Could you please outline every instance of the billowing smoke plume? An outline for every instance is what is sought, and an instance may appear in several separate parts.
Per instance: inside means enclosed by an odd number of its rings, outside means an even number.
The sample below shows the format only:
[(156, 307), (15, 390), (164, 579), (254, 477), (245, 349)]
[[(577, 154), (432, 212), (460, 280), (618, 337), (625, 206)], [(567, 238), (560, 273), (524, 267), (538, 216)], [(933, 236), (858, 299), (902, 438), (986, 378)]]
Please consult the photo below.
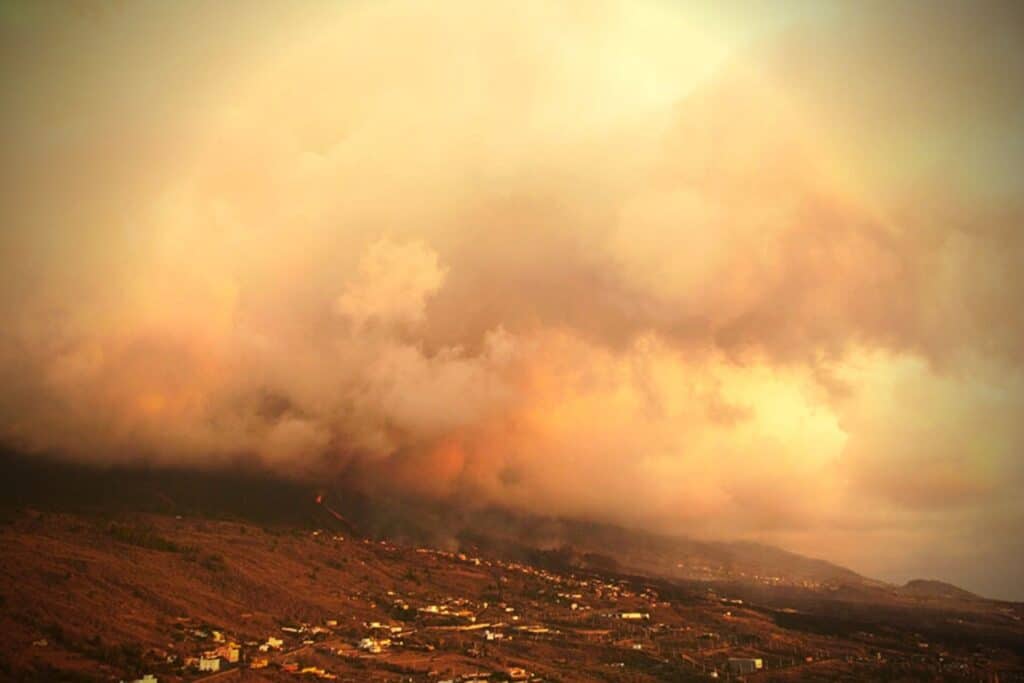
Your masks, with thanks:
[(0, 438), (14, 447), (97, 461), (150, 461), (202, 466), (247, 462), (300, 480), (342, 476), (371, 490), (623, 523), (655, 530), (764, 539), (889, 576), (939, 573), (994, 592), (1011, 590), (1015, 552), (992, 539), (1021, 539), (1023, 307), (1024, 53), (1016, 8), (979, 4), (833, 7), (792, 2), (757, 11), (715, 3), (685, 9), (653, 1), (588, 3), (280, 3), (247, 10), (170, 3), (9, 5), (1, 16), (4, 163), (0, 180), (5, 227), (0, 235)]

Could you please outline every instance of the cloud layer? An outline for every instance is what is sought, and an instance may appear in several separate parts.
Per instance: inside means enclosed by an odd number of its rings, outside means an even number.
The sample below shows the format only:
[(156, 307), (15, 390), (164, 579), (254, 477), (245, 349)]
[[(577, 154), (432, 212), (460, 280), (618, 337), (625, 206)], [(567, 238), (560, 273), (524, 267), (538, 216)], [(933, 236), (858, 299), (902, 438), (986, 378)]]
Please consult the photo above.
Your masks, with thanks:
[(296, 478), (335, 476), (408, 494), (605, 520), (669, 532), (761, 539), (892, 578), (939, 574), (986, 592), (1018, 597), (1016, 549), (995, 543), (1024, 533), (1022, 402), (1024, 215), (1024, 62), (1015, 8), (996, 5), (840, 8), (794, 2), (755, 12), (719, 3), (685, 9), (654, 3), (277, 4), (237, 14), (225, 9), (148, 4), (11, 5), (0, 18), (4, 110), (0, 276), (0, 438), (15, 447), (101, 461), (145, 460), (203, 466), (245, 461)]

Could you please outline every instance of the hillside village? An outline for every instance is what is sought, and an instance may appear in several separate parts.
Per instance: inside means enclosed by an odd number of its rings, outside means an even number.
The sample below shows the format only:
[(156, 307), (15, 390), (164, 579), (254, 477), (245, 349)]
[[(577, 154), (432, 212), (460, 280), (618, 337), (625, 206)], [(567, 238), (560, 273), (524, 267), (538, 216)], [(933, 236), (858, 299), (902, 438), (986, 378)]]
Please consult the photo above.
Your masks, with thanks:
[(159, 516), (113, 521), (27, 512), (3, 526), (5, 586), (48, 581), (36, 603), (6, 589), (3, 594), (3, 628), (15, 645), (0, 663), (7, 674), (27, 679), (55, 674), (84, 681), (293, 680), (392, 681), (777, 680), (807, 678), (861, 680), (888, 672), (971, 680), (996, 666), (1007, 672), (1019, 670), (1021, 653), (1006, 645), (957, 647), (955, 639), (937, 642), (920, 632), (886, 628), (827, 634), (803, 608), (758, 605), (718, 584), (681, 585), (637, 576), (545, 568), (493, 557), (351, 537), (322, 529), (261, 528), (234, 522)]
[[(302, 662), (306, 654), (360, 661), (388, 662), (388, 655), (400, 661), (402, 652), (434, 653), (445, 647), (476, 657), (486, 656), (488, 644), (511, 644), (514, 640), (574, 642), (609, 645), (628, 652), (661, 653), (665, 648), (664, 640), (674, 629), (663, 623), (651, 623), (651, 612), (638, 610), (670, 607), (650, 586), (634, 593), (627, 581), (608, 582), (595, 578), (566, 576), (517, 563), (492, 560), (418, 547), (415, 552), (439, 563), (458, 563), (519, 574), (546, 584), (519, 612), (513, 604), (502, 600), (494, 603), (453, 596), (402, 594), (392, 590), (386, 592), (390, 620), (361, 623), (363, 635), (355, 644), (352, 632), (361, 630), (328, 618), (322, 625), (300, 623), (280, 627), (281, 635), (269, 635), (263, 643), (252, 639), (241, 645), (213, 627), (198, 628), (189, 619), (181, 619), (181, 630), (194, 645), (215, 644), (197, 657), (168, 655), (168, 664), (180, 663), (184, 672), (194, 671), (214, 673), (241, 667), (260, 670), (273, 666), (285, 673), (331, 680), (339, 677), (328, 668)], [(438, 670), (427, 671), (428, 677), (441, 681), (504, 680), (540, 681), (545, 679), (522, 666), (510, 666), (503, 670), (477, 670), (446, 680)], [(752, 673), (763, 668), (763, 659), (753, 657), (729, 657), (723, 660), (723, 673)], [(720, 674), (713, 664), (702, 664), (692, 657), (688, 663), (714, 679)], [(702, 634), (697, 643), (698, 653), (705, 639), (718, 637), (714, 634)], [(625, 669), (626, 662), (609, 662), (610, 669)], [(386, 551), (396, 551), (390, 543), (379, 544)], [(386, 655), (377, 661), (366, 655)], [(595, 613), (593, 604), (604, 608)], [(498, 581), (509, 583), (504, 575)]]

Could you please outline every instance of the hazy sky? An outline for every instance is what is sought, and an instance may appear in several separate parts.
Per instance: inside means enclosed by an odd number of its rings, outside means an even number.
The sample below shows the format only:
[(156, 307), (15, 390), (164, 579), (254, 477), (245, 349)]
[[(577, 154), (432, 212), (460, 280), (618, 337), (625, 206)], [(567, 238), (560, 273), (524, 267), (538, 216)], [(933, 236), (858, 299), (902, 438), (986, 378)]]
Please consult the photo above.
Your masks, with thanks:
[(418, 495), (601, 520), (698, 537), (755, 539), (831, 560), (880, 578), (937, 577), (995, 596), (1024, 599), (1024, 275), (1024, 22), (1018, 3), (934, 2), (467, 2), (10, 2), (0, 5), (0, 317), (0, 439), (18, 448), (102, 461), (249, 462), (295, 477), (345, 476)]

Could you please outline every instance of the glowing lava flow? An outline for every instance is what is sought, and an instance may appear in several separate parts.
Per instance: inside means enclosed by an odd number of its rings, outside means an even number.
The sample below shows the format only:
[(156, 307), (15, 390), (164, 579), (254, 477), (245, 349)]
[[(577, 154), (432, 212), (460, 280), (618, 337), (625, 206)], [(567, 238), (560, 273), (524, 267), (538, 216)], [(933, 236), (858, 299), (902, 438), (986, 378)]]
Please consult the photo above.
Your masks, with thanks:
[(320, 493), (315, 496), (315, 502), (336, 519), (343, 524), (349, 529), (352, 529), (352, 525), (339, 513), (325, 503), (325, 494)]

